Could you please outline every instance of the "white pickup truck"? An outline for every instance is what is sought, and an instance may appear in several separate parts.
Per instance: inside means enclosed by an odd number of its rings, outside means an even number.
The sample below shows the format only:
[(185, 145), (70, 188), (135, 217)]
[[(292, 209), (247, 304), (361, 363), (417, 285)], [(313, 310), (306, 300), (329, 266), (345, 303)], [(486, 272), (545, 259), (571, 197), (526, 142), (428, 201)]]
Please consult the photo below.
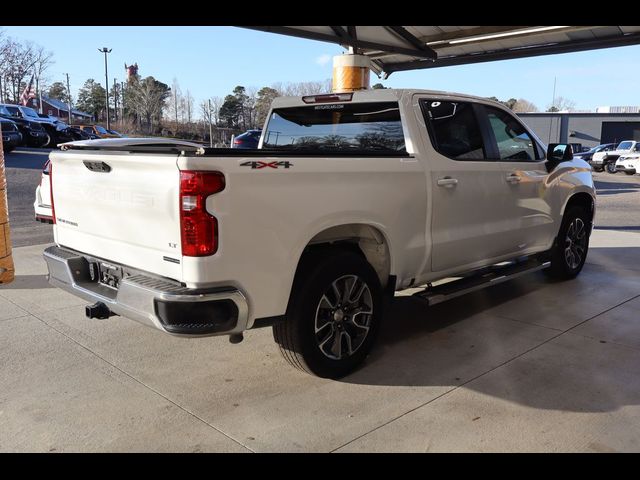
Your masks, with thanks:
[(577, 276), (585, 261), (595, 208), (595, 191), (589, 164), (574, 158), (568, 145), (551, 145), (546, 153), (541, 141), (506, 108), (485, 99), (443, 92), (387, 89), (274, 100), (257, 150), (215, 149), (164, 139), (120, 139), (70, 143), (50, 155), (55, 244), (44, 252), (52, 283), (94, 303), (85, 310), (91, 319), (122, 315), (173, 334), (188, 336), (227, 335), (237, 343), (246, 329), (269, 326), (286, 359), (296, 367), (323, 377), (338, 378), (354, 370), (370, 351), (382, 317), (383, 300), (397, 290), (425, 286), (417, 295), (430, 305), (541, 268), (562, 279)]

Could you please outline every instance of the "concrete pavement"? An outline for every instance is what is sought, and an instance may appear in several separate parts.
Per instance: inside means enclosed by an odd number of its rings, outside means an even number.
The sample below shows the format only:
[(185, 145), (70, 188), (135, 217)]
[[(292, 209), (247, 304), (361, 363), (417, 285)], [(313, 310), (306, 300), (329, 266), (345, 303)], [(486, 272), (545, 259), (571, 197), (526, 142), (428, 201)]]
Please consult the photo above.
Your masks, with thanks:
[(539, 272), (429, 308), (407, 296), (400, 296), (388, 313), (377, 345), (363, 369), (340, 381), (322, 380), (294, 370), (280, 357), (269, 328), (248, 332), (243, 343), (234, 346), (225, 338), (186, 339), (172, 337), (120, 317), (99, 321), (84, 318), (84, 301), (47, 285), (41, 245), (14, 248), (17, 281), (0, 289), (0, 451), (213, 451), (217, 452), (446, 451), (639, 451), (640, 443), (640, 233), (595, 230), (585, 270), (575, 281), (552, 282)]

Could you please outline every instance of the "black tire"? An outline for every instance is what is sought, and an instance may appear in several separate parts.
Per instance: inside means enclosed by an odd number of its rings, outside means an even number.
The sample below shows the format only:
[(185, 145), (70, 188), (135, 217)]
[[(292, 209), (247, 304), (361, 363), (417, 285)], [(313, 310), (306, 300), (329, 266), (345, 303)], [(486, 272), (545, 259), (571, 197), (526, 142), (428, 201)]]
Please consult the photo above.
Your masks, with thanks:
[[(588, 251), (589, 238), (591, 231), (591, 217), (588, 211), (584, 207), (578, 206), (571, 206), (565, 212), (555, 245), (552, 249), (550, 257), (551, 265), (545, 272), (552, 277), (563, 280), (575, 278), (580, 272), (584, 265)], [(566, 252), (568, 248), (571, 252)]]
[(632, 172), (625, 171), (626, 174), (629, 175), (633, 175), (636, 173)]
[(615, 161), (607, 163), (606, 168), (607, 172), (611, 174), (613, 174), (617, 173), (616, 167), (615, 165)]
[[(382, 318), (383, 294), (377, 274), (363, 256), (353, 251), (327, 248), (305, 255), (296, 275), (285, 321), (273, 326), (273, 335), (285, 359), (296, 368), (320, 377), (338, 379), (355, 370), (365, 359), (372, 347)], [(353, 304), (344, 300), (346, 291), (349, 300), (356, 299)], [(336, 295), (336, 291), (342, 291), (342, 299)], [(355, 297), (353, 291), (360, 294)]]
[(597, 172), (603, 172), (604, 170), (604, 168), (602, 167), (593, 167), (593, 170)]

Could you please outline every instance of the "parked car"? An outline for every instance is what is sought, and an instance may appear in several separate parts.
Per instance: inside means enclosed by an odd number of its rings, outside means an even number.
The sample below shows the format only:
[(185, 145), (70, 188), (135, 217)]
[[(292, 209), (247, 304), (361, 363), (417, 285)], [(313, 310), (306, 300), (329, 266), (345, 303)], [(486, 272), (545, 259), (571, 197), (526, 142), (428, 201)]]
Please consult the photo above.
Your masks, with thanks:
[(95, 135), (99, 138), (117, 138), (119, 135), (110, 133), (107, 129), (99, 125), (74, 125), (72, 126), (78, 128), (86, 133)]
[(53, 124), (55, 123), (52, 119), (47, 116), (43, 117), (33, 108), (21, 105), (9, 104), (2, 104), (10, 113), (13, 116), (38, 122), (43, 123)]
[(0, 117), (12, 120), (18, 127), (22, 136), (22, 141), (21, 145), (32, 147), (42, 147), (50, 142), (50, 136), (45, 130), (41, 122), (36, 121), (16, 115), (12, 115), (8, 109), (4, 105), (0, 105)]
[(53, 222), (52, 204), (51, 200), (49, 175), (50, 169), (50, 160), (47, 160), (44, 165), (41, 175), (41, 179), (39, 184), (36, 188), (34, 205), (35, 219), (40, 222), (52, 224)]
[(544, 145), (505, 105), (478, 97), (422, 90), (382, 89), (295, 98), (275, 98), (259, 150), (205, 149), (199, 144), (163, 138), (110, 139), (69, 143), (50, 155), (55, 244), (44, 251), (51, 283), (93, 303), (84, 310), (89, 318), (106, 318), (117, 313), (172, 334), (190, 336), (227, 335), (236, 344), (246, 329), (270, 326), (285, 358), (297, 368), (324, 377), (339, 378), (359, 367), (371, 349), (382, 318), (384, 295), (422, 285), (418, 298), (430, 305), (542, 268), (559, 279), (575, 278), (584, 266), (595, 209), (595, 190), (590, 165), (573, 157), (570, 145)]
[(55, 116), (42, 113), (38, 113), (38, 117), (42, 120), (50, 122), (54, 124), (57, 124), (63, 121), (56, 117)]
[(0, 117), (0, 126), (2, 134), (3, 146), (4, 152), (8, 153), (14, 150), (17, 146), (21, 145), (22, 141), (22, 135), (16, 123), (8, 118)]
[(607, 152), (615, 149), (616, 143), (608, 143), (599, 145), (580, 153), (574, 153), (574, 158), (579, 158), (590, 163), (593, 169), (596, 171), (603, 171), (603, 167), (602, 164), (595, 165), (591, 163), (592, 158), (594, 153), (601, 152)]
[(253, 130), (249, 130), (246, 132), (235, 137), (232, 144), (232, 148), (253, 149), (257, 149), (262, 131), (262, 130), (257, 129)]
[(617, 172), (616, 167), (616, 162), (621, 155), (628, 153), (636, 152), (640, 151), (640, 144), (634, 140), (627, 140), (619, 143), (613, 150), (597, 152), (593, 154), (592, 159), (590, 163), (595, 171), (599, 168), (605, 170), (609, 173), (614, 174)]
[(619, 157), (615, 164), (617, 170), (625, 173), (628, 175), (633, 175), (640, 172), (640, 153), (632, 153), (628, 154), (624, 154)]

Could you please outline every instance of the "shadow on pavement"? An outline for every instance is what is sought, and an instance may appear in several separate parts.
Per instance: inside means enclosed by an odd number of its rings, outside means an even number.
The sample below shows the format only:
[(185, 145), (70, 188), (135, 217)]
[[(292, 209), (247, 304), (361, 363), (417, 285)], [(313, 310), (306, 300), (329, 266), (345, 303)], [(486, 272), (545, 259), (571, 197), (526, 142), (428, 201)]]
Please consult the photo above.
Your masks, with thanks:
[[(346, 383), (387, 386), (445, 386), (454, 388), (507, 362), (500, 370), (464, 385), (468, 389), (536, 408), (576, 411), (615, 411), (624, 405), (640, 405), (640, 377), (636, 374), (640, 361), (640, 349), (579, 335), (561, 335), (592, 316), (587, 325), (618, 304), (640, 295), (640, 265), (634, 264), (639, 273), (628, 269), (629, 262), (640, 257), (640, 247), (624, 248), (591, 248), (589, 254), (594, 263), (587, 263), (579, 278), (564, 282), (555, 282), (538, 272), (430, 307), (419, 299), (411, 297), (396, 297), (386, 314), (377, 342), (364, 367), (341, 381)], [(604, 305), (591, 310), (596, 313), (573, 312), (573, 307), (562, 307), (576, 317), (573, 326), (555, 329), (536, 326), (531, 322), (511, 321), (490, 310), (508, 302), (519, 302), (508, 306), (520, 314), (528, 309), (528, 302), (552, 301), (556, 289), (557, 296), (565, 296), (577, 306), (588, 298), (600, 288), (598, 303)], [(625, 293), (606, 304), (606, 288), (619, 289), (625, 287)], [(632, 342), (640, 342), (640, 320)], [(623, 270), (624, 278), (615, 275), (618, 269)], [(502, 322), (512, 322), (507, 328)], [(531, 305), (534, 310), (541, 306)]]

